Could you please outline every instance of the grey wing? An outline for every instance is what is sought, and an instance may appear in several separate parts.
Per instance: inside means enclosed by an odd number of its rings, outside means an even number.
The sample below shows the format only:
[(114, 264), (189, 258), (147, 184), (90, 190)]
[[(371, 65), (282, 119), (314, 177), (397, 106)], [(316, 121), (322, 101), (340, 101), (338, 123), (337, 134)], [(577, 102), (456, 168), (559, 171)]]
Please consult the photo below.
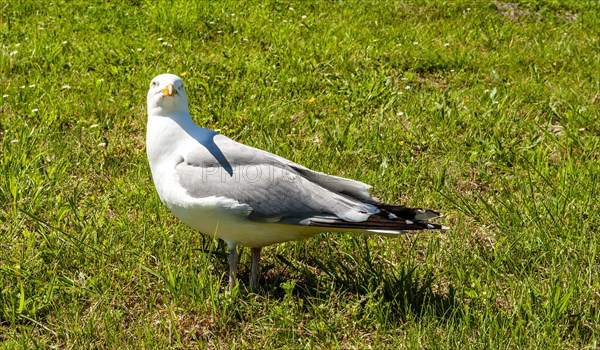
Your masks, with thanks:
[(283, 217), (305, 217), (325, 213), (333, 214), (345, 220), (354, 222), (366, 220), (368, 216), (379, 211), (376, 207), (333, 192), (314, 183), (287, 168), (263, 164), (257, 164), (234, 168), (233, 176), (225, 176), (220, 167), (200, 167), (184, 162), (176, 166), (179, 182), (189, 195), (198, 198), (214, 196), (234, 199), (242, 204), (248, 204), (252, 209), (252, 218), (258, 220), (275, 221)]
[(223, 137), (215, 140), (215, 145), (225, 157), (232, 171), (227, 171), (212, 155), (205, 147), (199, 146), (175, 167), (180, 183), (191, 196), (198, 198), (213, 196), (230, 198), (252, 207), (251, 218), (255, 220), (276, 221), (285, 217), (306, 217), (326, 213), (333, 214), (344, 220), (353, 222), (364, 221), (371, 215), (379, 211), (376, 207), (344, 194), (335, 192), (306, 176), (307, 168), (304, 173), (286, 163), (284, 159), (271, 154), (233, 141)]
[[(236, 142), (220, 134), (215, 134), (210, 143), (205, 142), (201, 143), (214, 155), (223, 154), (226, 161), (220, 161), (221, 165), (228, 169), (231, 162), (238, 165), (245, 164), (274, 164), (283, 165), (294, 171), (294, 173), (302, 176), (314, 183), (331, 191), (349, 196), (363, 201), (372, 202), (377, 202), (377, 199), (372, 197), (369, 192), (371, 186), (362, 182), (346, 178), (330, 175), (320, 172), (314, 171), (277, 155)], [(191, 153), (189, 157), (190, 162), (195, 164), (206, 163), (206, 158), (198, 153)], [(213, 157), (215, 161), (220, 156)]]

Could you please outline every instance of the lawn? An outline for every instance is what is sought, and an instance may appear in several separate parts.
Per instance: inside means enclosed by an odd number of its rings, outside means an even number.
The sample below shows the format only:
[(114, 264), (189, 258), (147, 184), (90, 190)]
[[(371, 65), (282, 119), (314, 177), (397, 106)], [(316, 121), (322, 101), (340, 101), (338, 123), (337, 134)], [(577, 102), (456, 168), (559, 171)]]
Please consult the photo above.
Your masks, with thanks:
[[(210, 348), (461, 348), (598, 348), (600, 339), (600, 120), (600, 5), (593, 1), (463, 2), (339, 1), (195, 2), (173, 1), (13, 1), (1, 3), (0, 104), (0, 348), (121, 349)], [(146, 94), (151, 78), (165, 71), (183, 76), (195, 122), (247, 144), (273, 152), (310, 168), (370, 183), (381, 200), (442, 211), (450, 232), (411, 233), (395, 238), (349, 234), (323, 234), (306, 241), (281, 244), (264, 248), (258, 292), (228, 291), (226, 245), (183, 226), (160, 201), (154, 189), (145, 152)], [(241, 255), (242, 286), (249, 283), (250, 254), (246, 248)]]

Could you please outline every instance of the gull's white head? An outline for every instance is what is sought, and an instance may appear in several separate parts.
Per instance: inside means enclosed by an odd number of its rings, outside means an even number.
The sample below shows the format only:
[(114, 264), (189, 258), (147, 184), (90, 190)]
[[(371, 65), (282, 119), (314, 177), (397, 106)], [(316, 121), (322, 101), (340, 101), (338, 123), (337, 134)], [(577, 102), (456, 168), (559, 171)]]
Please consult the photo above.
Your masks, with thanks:
[(166, 115), (173, 112), (188, 112), (188, 99), (184, 87), (182, 79), (176, 75), (170, 74), (162, 74), (153, 78), (150, 85), (147, 97), (147, 106), (149, 115)]

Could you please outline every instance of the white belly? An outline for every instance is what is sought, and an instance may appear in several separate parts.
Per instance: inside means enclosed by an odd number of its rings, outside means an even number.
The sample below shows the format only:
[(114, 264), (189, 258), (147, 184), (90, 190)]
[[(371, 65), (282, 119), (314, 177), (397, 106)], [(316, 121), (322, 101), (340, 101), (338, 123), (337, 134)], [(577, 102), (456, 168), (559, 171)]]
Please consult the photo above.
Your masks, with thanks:
[[(192, 228), (208, 236), (217, 237), (226, 241), (250, 247), (262, 247), (272, 244), (309, 238), (321, 231), (311, 227), (273, 223), (253, 222), (237, 209), (229, 207), (228, 200), (216, 197), (210, 197), (202, 199), (197, 199), (199, 203), (190, 207), (172, 206), (167, 204), (173, 213), (183, 222)], [(223, 206), (220, 200), (224, 201)]]

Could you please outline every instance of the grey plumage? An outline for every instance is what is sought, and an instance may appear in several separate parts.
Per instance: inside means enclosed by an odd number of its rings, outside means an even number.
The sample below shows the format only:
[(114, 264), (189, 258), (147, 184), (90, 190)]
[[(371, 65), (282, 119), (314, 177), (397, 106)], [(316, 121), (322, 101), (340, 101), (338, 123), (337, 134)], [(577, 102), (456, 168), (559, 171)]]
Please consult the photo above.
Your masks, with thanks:
[[(223, 137), (216, 144), (232, 166), (232, 174), (226, 171), (207, 149), (202, 147), (192, 150), (188, 161), (182, 161), (175, 167), (181, 184), (191, 196), (198, 198), (213, 196), (223, 196), (247, 204), (252, 208), (251, 219), (272, 222), (281, 217), (304, 217), (325, 213), (334, 214), (347, 221), (363, 221), (370, 215), (379, 212), (375, 206), (345, 194), (330, 190), (311, 179), (309, 171), (294, 163), (285, 161), (268, 153), (240, 144), (232, 145), (233, 141)], [(335, 188), (333, 181), (340, 181), (332, 178), (330, 188)], [(230, 152), (235, 145), (236, 153)], [(352, 188), (346, 191), (353, 193)]]
[[(423, 224), (423, 222), (441, 216), (437, 212), (391, 205), (379, 202), (368, 194), (369, 186), (357, 181), (328, 175), (311, 170), (267, 152), (241, 144), (218, 134), (210, 138), (210, 143), (193, 149), (185, 162), (182, 158), (176, 169), (180, 182), (191, 197), (202, 198), (213, 196), (221, 196), (234, 199), (250, 206), (252, 210), (248, 217), (253, 221), (313, 226), (328, 228), (391, 230), (407, 230), (440, 229), (441, 225)], [(220, 154), (227, 160), (228, 169), (213, 155)]]

